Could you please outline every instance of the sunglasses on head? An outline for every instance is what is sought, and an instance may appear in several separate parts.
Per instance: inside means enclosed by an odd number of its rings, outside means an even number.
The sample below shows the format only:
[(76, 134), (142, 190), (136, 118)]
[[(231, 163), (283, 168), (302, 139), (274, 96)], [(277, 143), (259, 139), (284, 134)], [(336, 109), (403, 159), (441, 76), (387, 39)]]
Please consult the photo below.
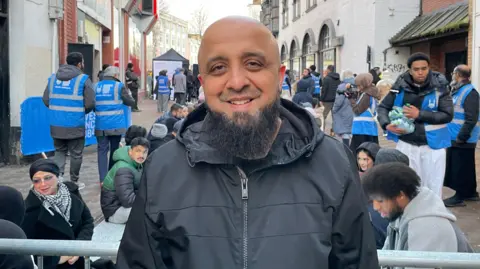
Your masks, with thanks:
[(33, 178), (32, 180), (33, 184), (38, 184), (42, 181), (47, 182), (53, 179), (55, 177), (52, 175), (47, 175), (42, 178)]

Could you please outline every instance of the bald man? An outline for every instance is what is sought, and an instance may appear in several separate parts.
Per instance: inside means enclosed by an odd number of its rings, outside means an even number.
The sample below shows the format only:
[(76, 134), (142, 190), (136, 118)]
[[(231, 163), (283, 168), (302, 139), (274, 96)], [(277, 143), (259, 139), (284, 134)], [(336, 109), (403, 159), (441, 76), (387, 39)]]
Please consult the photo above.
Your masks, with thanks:
[(448, 125), (449, 132), (451, 137), (452, 146), (447, 149), (446, 162), (446, 171), (444, 185), (456, 191), (454, 195), (444, 200), (445, 205), (449, 207), (465, 206), (465, 201), (479, 201), (479, 196), (476, 190), (477, 189), (475, 165), (475, 149), (480, 134), (479, 119), (479, 94), (470, 81), (471, 71), (469, 67), (465, 65), (459, 65), (454, 70), (451, 85), (451, 93), (454, 105), (454, 118)]
[(214, 23), (206, 30), (199, 52), (199, 79), (204, 89), (205, 103), (189, 114), (176, 136), (176, 140), (163, 145), (150, 156), (145, 166), (140, 189), (127, 224), (118, 254), (117, 267), (123, 269), (185, 268), (194, 269), (229, 269), (244, 268), (259, 269), (378, 268), (374, 237), (353, 156), (345, 146), (320, 131), (309, 112), (280, 97), (285, 67), (281, 66), (277, 42), (267, 28), (255, 21), (241, 17), (228, 17)]

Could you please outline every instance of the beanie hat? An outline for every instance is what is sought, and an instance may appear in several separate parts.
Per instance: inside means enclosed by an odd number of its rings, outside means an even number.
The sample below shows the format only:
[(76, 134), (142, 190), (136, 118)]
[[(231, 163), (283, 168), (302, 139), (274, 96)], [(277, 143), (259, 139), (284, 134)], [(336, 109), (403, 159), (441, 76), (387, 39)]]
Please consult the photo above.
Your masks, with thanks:
[(44, 172), (48, 172), (53, 174), (58, 177), (60, 173), (60, 170), (58, 166), (53, 160), (47, 159), (39, 159), (33, 163), (30, 167), (29, 174), (31, 179), (33, 179), (33, 177), (36, 173), (40, 171)]

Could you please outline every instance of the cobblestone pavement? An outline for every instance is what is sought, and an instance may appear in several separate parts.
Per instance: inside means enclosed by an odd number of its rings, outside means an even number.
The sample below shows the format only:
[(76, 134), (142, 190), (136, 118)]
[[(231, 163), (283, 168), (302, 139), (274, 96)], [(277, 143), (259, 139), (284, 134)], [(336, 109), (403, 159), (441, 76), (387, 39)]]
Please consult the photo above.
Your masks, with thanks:
[[(100, 190), (98, 179), (97, 158), (95, 145), (85, 149), (84, 159), (81, 171), (81, 181), (85, 183), (86, 187), (80, 191), (90, 209), (97, 223), (103, 219), (99, 204)], [(453, 208), (452, 210), (458, 219), (458, 225), (466, 234), (474, 248), (480, 251), (480, 233), (478, 229), (478, 224), (480, 221), (480, 202), (467, 202), (467, 207)], [(26, 196), (31, 185), (28, 175), (28, 166), (9, 166), (0, 168), (0, 185), (9, 185), (19, 190)], [(133, 124), (141, 125), (148, 129), (160, 114), (156, 112), (156, 105), (155, 101), (149, 100), (143, 100), (140, 105), (141, 112), (132, 114), (132, 120)], [(476, 150), (476, 161), (477, 180), (480, 179), (480, 150)], [(380, 143), (382, 147), (394, 148), (395, 144), (391, 141), (387, 141), (384, 137), (380, 137)], [(447, 197), (454, 193), (449, 189), (444, 187), (444, 196)], [(331, 118), (327, 120), (327, 130), (331, 125)], [(66, 170), (68, 172), (68, 161)]]

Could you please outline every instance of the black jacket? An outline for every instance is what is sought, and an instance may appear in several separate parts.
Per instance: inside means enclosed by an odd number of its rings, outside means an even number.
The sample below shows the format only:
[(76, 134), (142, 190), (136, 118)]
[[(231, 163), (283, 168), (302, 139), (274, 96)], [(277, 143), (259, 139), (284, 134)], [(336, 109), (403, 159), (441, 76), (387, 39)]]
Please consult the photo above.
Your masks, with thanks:
[[(472, 132), (478, 121), (479, 109), (480, 104), (479, 99), (479, 94), (476, 90), (472, 90), (465, 98), (464, 107), (465, 122), (462, 126), (457, 137), (457, 141), (452, 141), (452, 147), (471, 148), (475, 148), (477, 143), (465, 143), (470, 137)], [(452, 89), (452, 95), (456, 93), (460, 88), (460, 87)]]
[[(423, 86), (419, 86), (415, 85), (411, 76), (408, 71), (398, 77), (390, 91), (382, 101), (377, 110), (378, 116), (377, 118), (381, 127), (385, 130), (390, 121), (388, 114), (393, 108), (396, 95), (400, 90), (404, 90), (404, 104), (408, 103), (420, 109), (419, 117), (415, 121), (415, 131), (410, 134), (402, 135), (398, 138), (407, 143), (418, 146), (427, 145), (424, 123), (435, 124), (447, 124), (453, 119), (453, 103), (447, 87), (448, 83), (445, 77), (440, 73), (431, 71), (426, 80)], [(433, 112), (421, 110), (424, 96), (436, 90), (441, 93), (437, 112)]]
[(311, 76), (307, 76), (309, 77), (303, 77), (297, 84), (297, 93), (301, 92), (305, 92), (311, 95), (313, 95), (315, 88), (315, 82)]
[(335, 102), (336, 92), (338, 88), (338, 87), (341, 83), (339, 74), (334, 72), (330, 72), (323, 80), (321, 93), (320, 100), (320, 101), (325, 102)]
[[(211, 120), (204, 105), (198, 108), (187, 117), (175, 140), (164, 145), (148, 158), (137, 197), (133, 206), (118, 253), (117, 268), (123, 269), (186, 268), (192, 269), (219, 268), (282, 269), (339, 268), (378, 268), (374, 237), (353, 154), (341, 143), (323, 134), (316, 125), (314, 118), (305, 110), (286, 100), (282, 100), (281, 113), (282, 125), (270, 152), (264, 159), (250, 162), (241, 161), (218, 150), (208, 144), (210, 134), (213, 130)], [(241, 177), (249, 178), (247, 189), (241, 182)], [(244, 175), (237, 168), (242, 167)], [(248, 194), (244, 199), (242, 193)]]
[[(42, 205), (42, 203), (31, 190), (25, 200), (26, 212), (22, 227), (28, 239), (63, 240), (91, 240), (93, 233), (94, 225), (94, 221), (88, 208), (79, 195), (77, 197), (78, 190), (74, 184), (67, 184), (71, 193), (71, 200), (70, 220), (71, 228), (61, 215), (57, 214), (51, 215)], [(84, 269), (84, 261), (81, 257), (75, 264), (71, 266), (67, 263), (58, 266), (59, 257), (44, 257), (44, 269), (67, 268)]]

